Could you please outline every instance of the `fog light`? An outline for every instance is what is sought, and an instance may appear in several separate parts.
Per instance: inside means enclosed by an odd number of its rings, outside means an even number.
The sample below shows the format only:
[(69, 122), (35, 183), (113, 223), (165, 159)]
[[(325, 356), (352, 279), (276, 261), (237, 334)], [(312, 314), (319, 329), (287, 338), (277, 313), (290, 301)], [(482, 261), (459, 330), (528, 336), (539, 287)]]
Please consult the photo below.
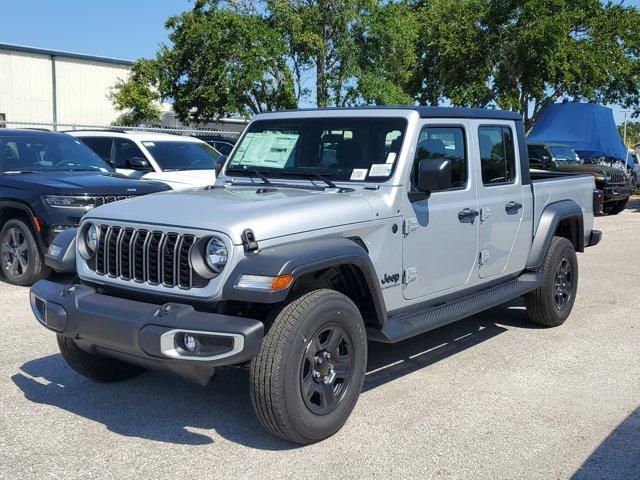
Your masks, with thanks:
[(196, 349), (198, 345), (198, 343), (196, 339), (193, 335), (189, 334), (185, 334), (183, 340), (184, 346), (187, 351), (193, 353)]

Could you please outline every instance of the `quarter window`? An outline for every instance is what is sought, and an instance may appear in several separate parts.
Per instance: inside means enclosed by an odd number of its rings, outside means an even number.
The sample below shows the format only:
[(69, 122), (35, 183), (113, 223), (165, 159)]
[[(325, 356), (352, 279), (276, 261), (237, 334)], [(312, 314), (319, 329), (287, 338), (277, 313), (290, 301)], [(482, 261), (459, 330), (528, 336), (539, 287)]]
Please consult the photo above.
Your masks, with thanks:
[(463, 188), (467, 185), (468, 171), (463, 127), (424, 127), (420, 133), (417, 146), (412, 176), (415, 178), (419, 162), (424, 159), (435, 159), (439, 158), (451, 160), (452, 181), (451, 188)]
[(104, 160), (110, 163), (112, 139), (108, 137), (79, 137), (79, 139), (100, 156)]
[(515, 156), (514, 151), (513, 136), (510, 128), (503, 126), (484, 126), (479, 128), (478, 136), (481, 161), (483, 184), (489, 186), (498, 184), (513, 183), (515, 180)]

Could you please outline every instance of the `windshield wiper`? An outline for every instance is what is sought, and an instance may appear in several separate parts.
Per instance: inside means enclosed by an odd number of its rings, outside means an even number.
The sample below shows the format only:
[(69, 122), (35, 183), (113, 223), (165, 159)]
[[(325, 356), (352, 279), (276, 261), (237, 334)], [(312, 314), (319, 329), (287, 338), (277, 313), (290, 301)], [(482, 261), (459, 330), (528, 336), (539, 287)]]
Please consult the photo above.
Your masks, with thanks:
[(7, 171), (3, 171), (0, 173), (9, 174), (20, 174), (33, 173), (37, 173), (40, 171), (32, 170), (5, 170)]
[(228, 167), (227, 172), (234, 173), (247, 173), (252, 174), (257, 177), (261, 180), (267, 185), (272, 185), (272, 183), (261, 171), (256, 168), (247, 170), (240, 168), (229, 168)]
[(338, 189), (337, 185), (327, 178), (326, 177), (332, 174), (328, 172), (317, 173), (319, 172), (305, 171), (285, 170), (281, 173), (284, 175), (295, 176), (301, 176), (307, 178), (316, 178), (322, 181), (327, 184), (331, 188)]

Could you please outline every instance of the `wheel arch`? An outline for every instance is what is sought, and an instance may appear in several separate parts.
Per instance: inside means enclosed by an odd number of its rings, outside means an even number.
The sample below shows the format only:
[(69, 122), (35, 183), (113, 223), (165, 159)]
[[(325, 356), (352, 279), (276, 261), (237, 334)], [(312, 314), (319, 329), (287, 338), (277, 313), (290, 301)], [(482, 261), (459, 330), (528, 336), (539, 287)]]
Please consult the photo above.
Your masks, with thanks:
[[(224, 300), (232, 300), (248, 303), (274, 304), (282, 302), (304, 291), (316, 288), (332, 288), (348, 296), (361, 310), (365, 323), (381, 325), (386, 321), (386, 309), (382, 293), (373, 264), (360, 239), (335, 237), (295, 242), (259, 251), (242, 259), (234, 269), (225, 283), (222, 295)], [(244, 290), (235, 287), (238, 280), (242, 274), (271, 276), (292, 275), (293, 281), (289, 288), (277, 292)]]
[(534, 236), (531, 250), (527, 262), (527, 269), (532, 270), (537, 270), (541, 267), (554, 235), (566, 238), (571, 241), (574, 247), (577, 252), (583, 252), (585, 247), (585, 242), (584, 221), (582, 208), (573, 200), (564, 200), (552, 203), (545, 207), (543, 211)]
[(28, 224), (32, 229), (35, 235), (36, 241), (42, 252), (45, 248), (42, 237), (42, 227), (39, 221), (31, 209), (28, 204), (17, 201), (0, 200), (0, 230), (7, 221), (13, 218), (19, 218), (26, 219)]

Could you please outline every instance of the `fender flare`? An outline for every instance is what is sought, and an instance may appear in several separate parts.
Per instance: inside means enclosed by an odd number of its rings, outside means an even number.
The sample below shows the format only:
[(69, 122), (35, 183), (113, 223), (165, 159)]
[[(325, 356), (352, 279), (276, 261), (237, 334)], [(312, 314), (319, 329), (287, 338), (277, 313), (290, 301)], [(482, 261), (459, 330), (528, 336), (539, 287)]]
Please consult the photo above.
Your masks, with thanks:
[[(30, 224), (35, 234), (36, 241), (41, 251), (45, 251), (45, 247), (44, 243), (42, 239), (42, 234), (41, 230), (36, 223), (34, 213), (29, 205), (20, 201), (8, 200), (0, 200), (0, 213), (5, 209), (14, 209), (19, 210), (25, 213), (29, 219)], [(2, 226), (0, 224), (0, 229)]]
[(262, 249), (255, 253), (247, 255), (235, 266), (225, 283), (222, 293), (222, 299), (254, 303), (277, 303), (285, 300), (291, 287), (276, 292), (238, 289), (236, 284), (241, 275), (259, 275), (268, 276), (293, 275), (294, 279), (291, 285), (303, 275), (334, 266), (345, 265), (352, 265), (362, 273), (377, 316), (377, 320), (381, 325), (386, 319), (386, 309), (382, 293), (374, 266), (368, 254), (362, 246), (350, 239), (341, 237), (297, 241), (271, 248)]
[(573, 240), (577, 252), (584, 252), (584, 227), (583, 212), (580, 206), (574, 200), (562, 200), (548, 205), (544, 208), (534, 236), (531, 250), (527, 262), (526, 268), (530, 270), (537, 270), (542, 267), (543, 262), (553, 237), (560, 222), (565, 219), (574, 219), (578, 224), (578, 233)]

